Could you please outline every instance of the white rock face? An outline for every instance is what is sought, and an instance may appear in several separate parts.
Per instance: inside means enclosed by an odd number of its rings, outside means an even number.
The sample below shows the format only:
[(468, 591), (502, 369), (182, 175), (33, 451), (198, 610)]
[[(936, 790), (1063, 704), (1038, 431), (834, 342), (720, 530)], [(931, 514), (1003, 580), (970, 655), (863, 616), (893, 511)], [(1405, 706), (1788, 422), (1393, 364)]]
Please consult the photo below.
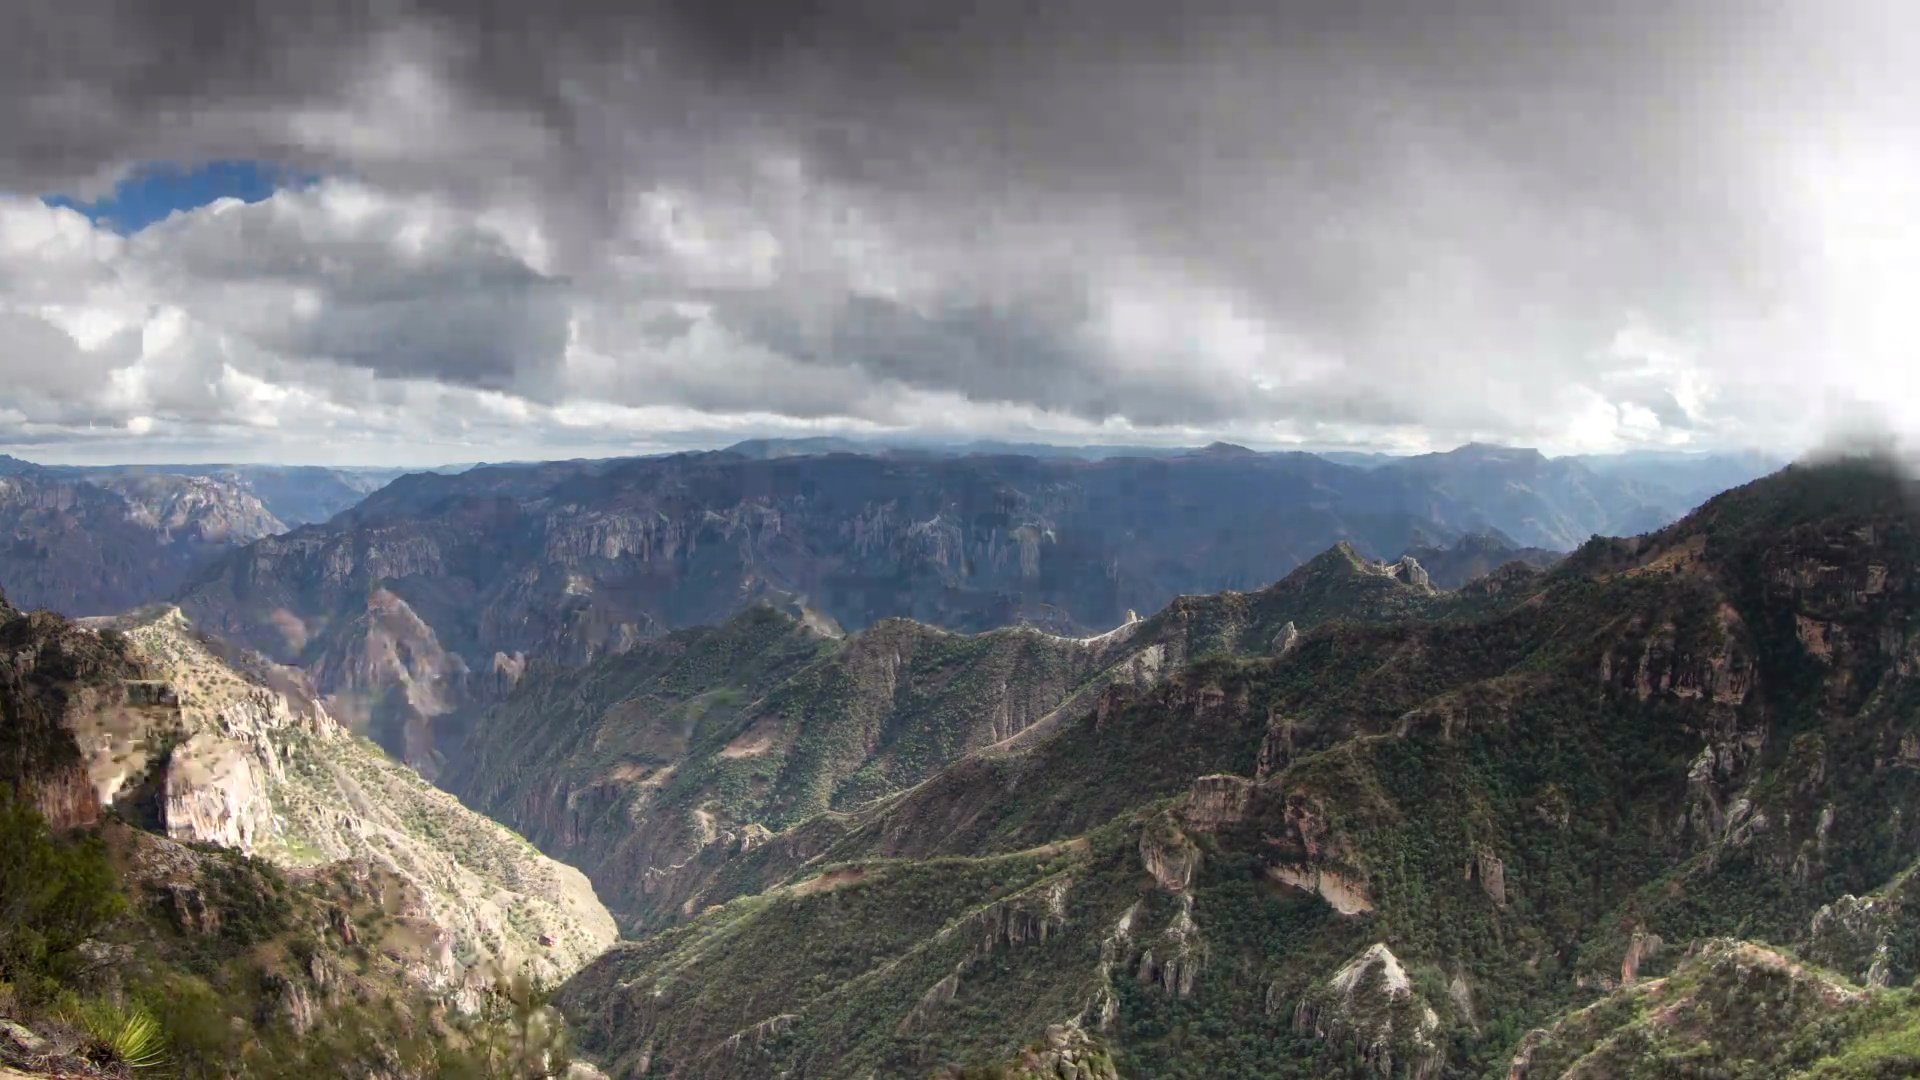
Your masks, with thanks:
[(168, 835), (179, 840), (212, 843), (252, 853), (257, 841), (275, 830), (266, 778), (240, 743), (198, 731), (174, 751), (165, 775), (162, 814)]
[(1351, 915), (1372, 911), (1374, 907), (1364, 884), (1337, 872), (1310, 866), (1273, 866), (1268, 872), (1274, 879), (1320, 896), (1340, 914)]
[(1334, 989), (1349, 997), (1356, 992), (1369, 972), (1377, 971), (1387, 997), (1392, 1000), (1404, 999), (1411, 994), (1411, 982), (1404, 968), (1398, 959), (1384, 943), (1376, 943), (1339, 969), (1329, 981)]
[(488, 967), (529, 965), (543, 979), (563, 979), (598, 954), (617, 937), (615, 924), (581, 872), (545, 858), (509, 829), (473, 812), (373, 746), (342, 729), (316, 700), (300, 674), (200, 638), (177, 610), (122, 623), (133, 649), (168, 689), (144, 697), (173, 704), (122, 710), (106, 735), (76, 731), (84, 750), (103, 737), (121, 744), (172, 745), (159, 802), (165, 828), (176, 839), (226, 845), (292, 868), (351, 859), (384, 867), (414, 883), (423, 897), (422, 928), (439, 942), (444, 961), (435, 977), (453, 985), (486, 978)]
[(1375, 1076), (1405, 1076), (1413, 1080), (1426, 1080), (1437, 1075), (1443, 1057), (1438, 1037), (1440, 1017), (1428, 1004), (1417, 999), (1405, 967), (1384, 943), (1375, 943), (1337, 970), (1321, 992), (1313, 993), (1296, 1007), (1294, 1021), (1295, 1032), (1320, 1038), (1345, 1040), (1354, 1045)]
[(1412, 556), (1407, 555), (1402, 557), (1398, 565), (1399, 575), (1407, 584), (1420, 588), (1426, 589), (1431, 587), (1429, 574)]
[(1273, 650), (1277, 656), (1283, 657), (1289, 654), (1297, 645), (1301, 635), (1294, 622), (1289, 619), (1276, 634), (1273, 640)]

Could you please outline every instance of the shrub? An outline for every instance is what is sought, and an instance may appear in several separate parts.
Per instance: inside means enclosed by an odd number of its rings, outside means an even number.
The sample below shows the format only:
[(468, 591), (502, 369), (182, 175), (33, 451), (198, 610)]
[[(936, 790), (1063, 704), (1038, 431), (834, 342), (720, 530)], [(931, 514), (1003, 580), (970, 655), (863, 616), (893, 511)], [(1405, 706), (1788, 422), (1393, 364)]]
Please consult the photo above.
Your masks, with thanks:
[(41, 815), (0, 784), (0, 981), (11, 982), (24, 997), (46, 999), (57, 985), (83, 972), (82, 947), (127, 907), (103, 844), (97, 837), (60, 838), (53, 836)]

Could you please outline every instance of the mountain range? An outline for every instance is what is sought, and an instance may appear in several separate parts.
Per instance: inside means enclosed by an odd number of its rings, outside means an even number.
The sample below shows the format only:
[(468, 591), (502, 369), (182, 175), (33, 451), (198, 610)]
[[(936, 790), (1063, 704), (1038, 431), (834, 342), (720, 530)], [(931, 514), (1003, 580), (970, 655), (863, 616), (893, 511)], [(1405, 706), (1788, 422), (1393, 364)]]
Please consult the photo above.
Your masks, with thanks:
[(478, 467), (456, 475), (409, 475), (328, 521), (257, 541), (211, 562), (177, 593), (182, 607), (203, 628), (310, 671), (339, 714), (423, 768), (458, 741), (432, 736), (435, 721), (492, 698), (531, 662), (573, 666), (691, 626), (716, 624), (756, 600), (797, 607), (848, 630), (899, 616), (962, 632), (1024, 624), (1078, 637), (1114, 627), (1129, 610), (1156, 611), (1180, 595), (1262, 587), (1343, 538), (1374, 558), (1451, 545), (1465, 535), (1491, 535), (1503, 546), (1563, 551), (1597, 533), (1633, 533), (1670, 521), (1689, 507), (1669, 492), (1530, 451), (1478, 446), (1362, 469), (1303, 454), (1262, 454), (1222, 445), (1165, 457), (1049, 458), (907, 452), (781, 456), (716, 452), (651, 458)]
[(398, 472), (273, 466), (42, 466), (0, 454), (0, 577), (20, 605), (83, 615), (109, 614), (171, 597), (196, 572), (221, 554), (304, 523), (325, 519), (358, 501)]
[[(686, 830), (652, 862), (604, 864), (634, 885), (612, 899), (639, 932), (570, 981), (559, 998), (592, 1055), (615, 1076), (1892, 1076), (1920, 1064), (1920, 1012), (1903, 986), (1913, 979), (1915, 820), (1916, 531), (1911, 487), (1878, 465), (1797, 468), (1719, 497), (1673, 526), (1632, 540), (1594, 539), (1549, 572), (1516, 565), (1451, 594), (1338, 547), (1260, 594), (1205, 598), (1131, 625), (1145, 656), (1189, 627), (1184, 663), (1100, 665), (1133, 643), (941, 642), (980, 663), (925, 661), (905, 626), (823, 644), (796, 622), (765, 612), (681, 641), (673, 662), (640, 651), (602, 663), (572, 704), (528, 680), (476, 740), (561, 751), (521, 762), (496, 810), (554, 848), (679, 817)], [(980, 708), (945, 721), (967, 735), (903, 756), (900, 734), (940, 729), (939, 690), (981, 676)], [(792, 696), (829, 688), (838, 706)], [(736, 655), (713, 638), (757, 641)]]
[[(517, 465), (403, 477), (332, 518), (215, 553), (168, 604), (96, 620), (0, 611), (0, 776), (61, 834), (99, 837), (131, 907), (98, 932), (123, 955), (91, 993), (144, 995), (173, 986), (212, 1027), (272, 1049), (271, 1075), (446, 1076), (516, 1015), (533, 1074), (557, 1075), (562, 1013), (580, 1076), (1118, 1080), (1122, 1077), (1883, 1077), (1920, 1073), (1919, 736), (1920, 532), (1914, 483), (1877, 458), (1792, 466), (1669, 516), (1661, 500), (1732, 467), (1689, 462), (1656, 497), (1644, 476), (1500, 448), (1351, 464), (1220, 446), (1157, 458), (735, 453)], [(1676, 519), (1630, 536), (1551, 541), (1604, 515)], [(221, 1075), (213, 1037), (175, 1033), (189, 1075)], [(559, 986), (553, 1010), (492, 976), (517, 966)], [(29, 1036), (58, 1043), (65, 1020), (35, 1013)], [(0, 1022), (0, 1070), (30, 1062)]]

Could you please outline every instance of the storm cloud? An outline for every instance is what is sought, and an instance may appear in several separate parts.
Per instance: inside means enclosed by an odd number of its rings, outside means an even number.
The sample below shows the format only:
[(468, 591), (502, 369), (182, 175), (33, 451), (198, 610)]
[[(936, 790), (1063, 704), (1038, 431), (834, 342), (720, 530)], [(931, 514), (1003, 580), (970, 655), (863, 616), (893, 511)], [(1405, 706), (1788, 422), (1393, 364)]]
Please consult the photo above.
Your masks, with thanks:
[[(425, 458), (655, 444), (712, 434), (905, 430), (1068, 439), (1426, 447), (1480, 438), (1569, 450), (1644, 445), (1801, 447), (1872, 402), (1902, 429), (1920, 428), (1919, 318), (1906, 298), (1919, 281), (1920, 16), (1901, 3), (1248, 2), (811, 0), (795, 3), (176, 3), (28, 0), (0, 63), (0, 302), (0, 442), (149, 441), (286, 446), (396, 445)], [(102, 195), (144, 163), (261, 160), (316, 178), (249, 205), (216, 202), (122, 237), (38, 197)]]

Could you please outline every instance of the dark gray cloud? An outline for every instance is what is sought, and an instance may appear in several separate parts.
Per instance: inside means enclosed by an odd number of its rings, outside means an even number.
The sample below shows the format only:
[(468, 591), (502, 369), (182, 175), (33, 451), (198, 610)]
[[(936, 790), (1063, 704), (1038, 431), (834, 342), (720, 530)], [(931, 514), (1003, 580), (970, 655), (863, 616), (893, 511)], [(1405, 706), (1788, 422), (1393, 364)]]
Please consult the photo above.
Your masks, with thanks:
[(144, 274), (174, 285), (168, 293), (200, 318), (229, 326), (263, 349), (286, 355), (331, 360), (396, 376), (428, 378), (495, 389), (514, 388), (520, 372), (556, 364), (565, 345), (568, 311), (561, 283), (532, 269), (500, 239), (458, 216), (370, 197), (361, 192), (320, 189), (229, 208), (219, 214), (180, 216), (142, 231), (134, 242)]
[[(1300, 2), (1073, 0), (542, 3), (367, 0), (345, 4), (25, 0), (0, 61), (0, 185), (22, 193), (96, 191), (139, 161), (258, 156), (345, 180), (238, 212), (192, 214), (123, 246), (87, 236), (43, 272), (48, 246), (0, 241), (0, 303), (39, 320), (50, 285), (124, 330), (176, 311), (191, 324), (170, 362), (123, 360), (90, 410), (163, 422), (311, 407), (344, 424), (371, 404), (345, 368), (394, 382), (509, 395), (500, 423), (562, 424), (557, 409), (682, 410), (686, 424), (971, 422), (984, 428), (1392, 441), (1491, 438), (1565, 445), (1805, 440), (1819, 419), (1794, 403), (1878, 393), (1914, 335), (1898, 297), (1920, 272), (1920, 236), (1888, 225), (1920, 183), (1920, 149), (1907, 122), (1920, 98), (1920, 15), (1879, 0), (1834, 3)], [(66, 310), (50, 322), (96, 355), (104, 331)], [(8, 407), (56, 425), (61, 417), (24, 399)]]

